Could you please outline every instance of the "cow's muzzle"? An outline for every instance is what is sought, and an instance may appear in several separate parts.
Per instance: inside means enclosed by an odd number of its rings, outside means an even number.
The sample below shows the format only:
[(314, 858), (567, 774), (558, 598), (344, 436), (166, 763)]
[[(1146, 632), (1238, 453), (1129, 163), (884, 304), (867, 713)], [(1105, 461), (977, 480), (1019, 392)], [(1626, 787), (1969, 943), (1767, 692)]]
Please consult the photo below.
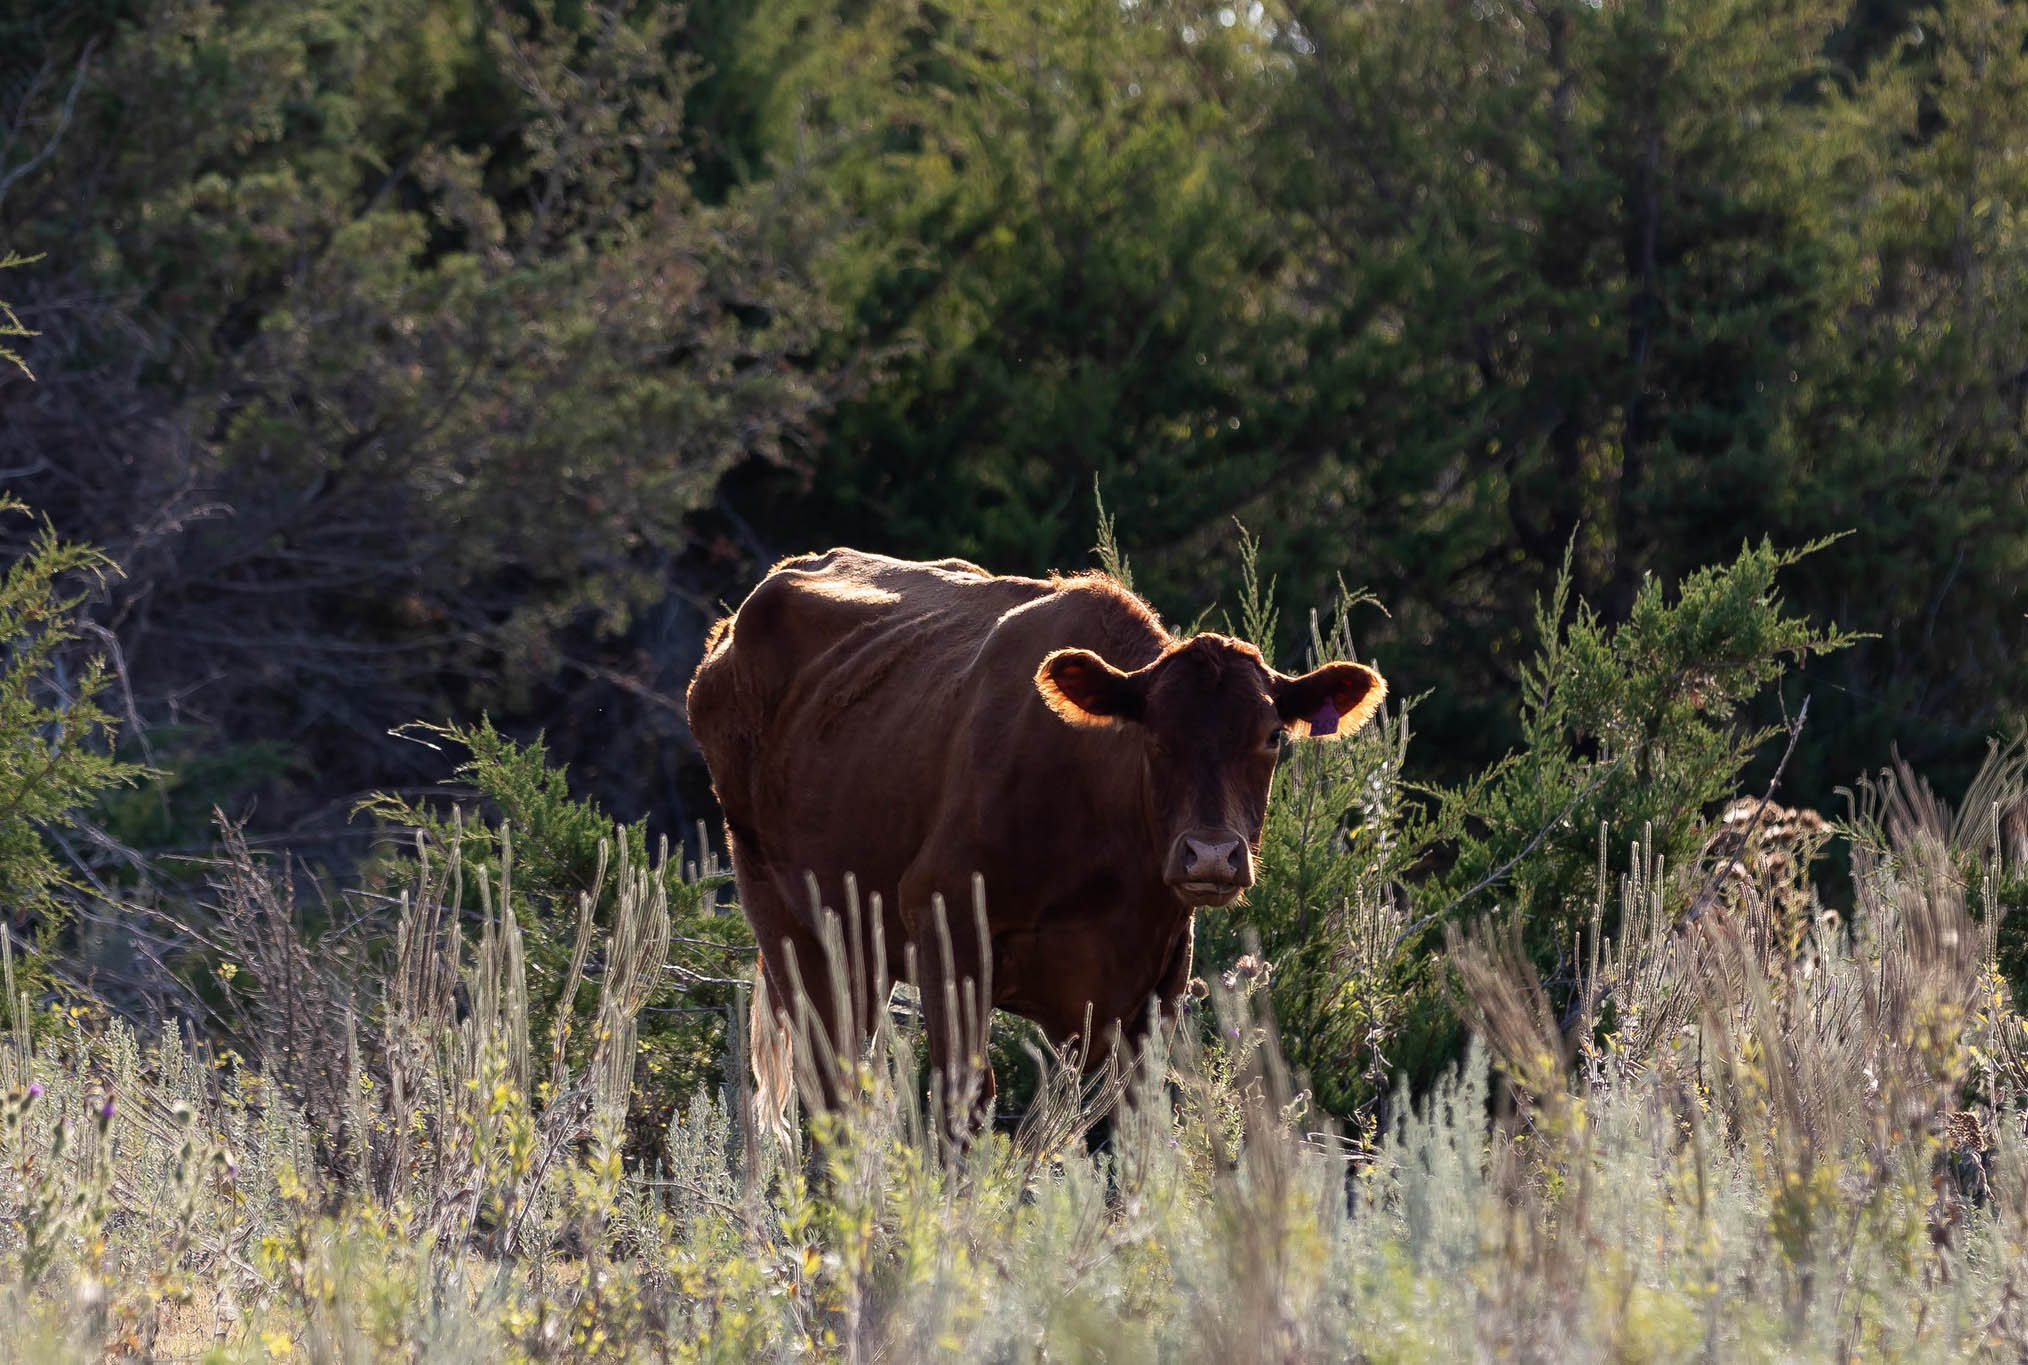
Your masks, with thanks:
[(1254, 882), (1253, 861), (1247, 841), (1228, 829), (1201, 828), (1184, 832), (1172, 844), (1165, 876), (1168, 883), (1184, 901), (1194, 906), (1226, 906)]

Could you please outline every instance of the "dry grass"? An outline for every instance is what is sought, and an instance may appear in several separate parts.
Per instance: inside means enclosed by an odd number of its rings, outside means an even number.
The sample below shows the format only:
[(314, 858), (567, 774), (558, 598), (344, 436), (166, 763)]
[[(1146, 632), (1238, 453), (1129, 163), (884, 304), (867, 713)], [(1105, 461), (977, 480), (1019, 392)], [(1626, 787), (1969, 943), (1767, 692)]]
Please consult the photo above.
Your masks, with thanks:
[[(467, 1359), (1220, 1360), (2019, 1358), (2028, 1348), (2028, 1141), (2022, 1130), (2022, 1029), (1993, 971), (1994, 919), (1961, 869), (2001, 858), (1998, 820), (1956, 819), (1904, 774), (1862, 796), (1852, 823), (1860, 912), (1845, 926), (1748, 875), (1731, 875), (1716, 910), (1684, 925), (1672, 919), (1714, 872), (1672, 879), (1636, 847), (1626, 876), (1601, 877), (1597, 915), (1617, 896), (1624, 932), (1589, 959), (1574, 1008), (1559, 1012), (1501, 930), (1459, 939), (1453, 957), (1482, 1038), (1460, 1069), (1369, 1142), (1334, 1136), (1282, 1062), (1260, 974), (1237, 973), (1111, 1086), (1082, 1086), (1062, 1059), (1044, 1058), (1044, 1094), (1023, 1133), (952, 1145), (919, 1082), (920, 1037), (891, 1014), (862, 1056), (840, 1060), (849, 1108), (808, 1120), (793, 1152), (748, 1133), (726, 1097), (700, 1094), (671, 1127), (666, 1168), (623, 1170), (616, 1146), (640, 990), (665, 948), (666, 911), (644, 869), (622, 866), (619, 921), (578, 963), (605, 990), (596, 1053), (580, 1070), (537, 1064), (511, 887), (492, 888), (476, 935), (443, 913), (456, 859), (424, 867), (404, 909), (400, 950), (379, 1007), (324, 1041), (346, 1083), (312, 1116), (296, 1082), (252, 1067), (216, 1066), (173, 1029), (145, 1043), (119, 1023), (74, 1020), (36, 1047), (19, 1034), (0, 1053), (5, 1100), (0, 1353), (15, 1359)], [(1115, 1104), (1110, 1152), (1090, 1157), (1077, 1134), (1097, 1106)], [(264, 890), (250, 861), (241, 874), (253, 923)]]

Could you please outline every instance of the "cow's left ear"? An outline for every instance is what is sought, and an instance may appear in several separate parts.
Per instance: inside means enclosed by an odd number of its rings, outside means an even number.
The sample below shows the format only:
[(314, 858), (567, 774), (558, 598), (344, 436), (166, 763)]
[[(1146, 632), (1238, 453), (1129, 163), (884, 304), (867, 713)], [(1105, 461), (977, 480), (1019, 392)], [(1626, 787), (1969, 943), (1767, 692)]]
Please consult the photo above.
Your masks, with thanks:
[(1144, 710), (1143, 676), (1119, 671), (1094, 652), (1067, 647), (1050, 653), (1042, 662), (1034, 678), (1036, 688), (1053, 712), (1070, 724), (1090, 727), (1107, 726), (1140, 719)]
[(1272, 692), (1277, 711), (1291, 735), (1298, 738), (1330, 738), (1352, 733), (1365, 724), (1386, 697), (1386, 682), (1376, 671), (1362, 664), (1335, 661), (1299, 677), (1277, 676)]

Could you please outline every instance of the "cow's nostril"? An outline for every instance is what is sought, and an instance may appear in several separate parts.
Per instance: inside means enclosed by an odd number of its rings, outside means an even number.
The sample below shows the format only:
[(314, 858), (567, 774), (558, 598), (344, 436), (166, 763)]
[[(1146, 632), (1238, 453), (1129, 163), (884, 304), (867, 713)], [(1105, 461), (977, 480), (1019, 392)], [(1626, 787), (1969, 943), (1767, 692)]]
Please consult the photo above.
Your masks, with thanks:
[(1246, 847), (1243, 841), (1231, 839), (1203, 840), (1186, 836), (1183, 841), (1182, 873), (1185, 878), (1206, 881), (1244, 884), (1247, 880), (1248, 867)]

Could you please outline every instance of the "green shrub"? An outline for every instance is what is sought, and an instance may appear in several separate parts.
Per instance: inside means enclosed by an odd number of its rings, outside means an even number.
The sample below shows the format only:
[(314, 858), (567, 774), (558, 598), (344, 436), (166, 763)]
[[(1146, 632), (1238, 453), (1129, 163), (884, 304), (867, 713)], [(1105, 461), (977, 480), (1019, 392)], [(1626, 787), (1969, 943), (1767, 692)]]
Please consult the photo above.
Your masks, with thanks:
[[(584, 937), (610, 928), (620, 889), (612, 873), (622, 847), (631, 866), (650, 870), (669, 901), (672, 919), (669, 957), (644, 1009), (638, 1079), (643, 1096), (635, 1136), (661, 1131), (679, 1104), (700, 1087), (726, 1082), (727, 1014), (742, 1009), (737, 995), (750, 978), (753, 940), (742, 914), (718, 906), (716, 891), (727, 883), (700, 836), (703, 862), (686, 869), (680, 852), (649, 848), (645, 820), (617, 826), (592, 802), (572, 799), (564, 770), (549, 766), (540, 741), (519, 745), (482, 719), (477, 726), (417, 724), (404, 731), (413, 738), (457, 744), (470, 756), (453, 771), (456, 780), (492, 820), (469, 819), (460, 807), (382, 793), (359, 807), (378, 820), (414, 831), (434, 851), (456, 847), (465, 866), (459, 910), (478, 910), (483, 884), (512, 890), (522, 911), (529, 972), (533, 981), (531, 1028), (540, 1040), (560, 1039), (568, 1060), (580, 1064), (596, 1043), (589, 1030), (599, 993), (596, 975), (582, 972)], [(412, 855), (398, 851), (378, 877), (396, 884), (413, 875)], [(575, 979), (568, 1002), (559, 994)]]
[(1669, 592), (1658, 579), (1644, 582), (1624, 623), (1609, 626), (1584, 602), (1571, 603), (1569, 565), (1536, 615), (1537, 655), (1521, 672), (1520, 747), (1468, 782), (1435, 793), (1434, 830), (1455, 851), (1452, 864), (1427, 890), (1424, 928), (1503, 904), (1527, 919), (1531, 948), (1552, 955), (1586, 922), (1596, 889), (1599, 830), (1610, 845), (1640, 837), (1674, 867), (1688, 867), (1708, 837), (1708, 817), (1740, 787), (1746, 768), (1780, 728), (1752, 725), (1747, 708), (1793, 664), (1852, 642), (1834, 626), (1819, 629), (1786, 607), (1775, 587), (1776, 576), (1821, 546), (1782, 551), (1764, 543), (1745, 547), (1730, 564), (1697, 570)]
[[(1750, 725), (1747, 708), (1794, 660), (1843, 646), (1851, 637), (1789, 613), (1773, 586), (1776, 575), (1816, 547), (1780, 552), (1765, 544), (1688, 577), (1672, 594), (1654, 580), (1644, 584), (1625, 623), (1611, 627), (1571, 596), (1568, 568), (1536, 615), (1538, 653), (1522, 671), (1521, 748), (1458, 787), (1418, 789), (1404, 781), (1412, 706), (1398, 702), (1361, 733), (1333, 745), (1295, 744), (1279, 771), (1263, 841), (1260, 879), (1242, 910), (1202, 918), (1206, 963), (1229, 968), (1253, 934), (1274, 972), (1274, 1005), (1289, 1031), (1290, 1058), (1307, 1071), (1325, 1109), (1345, 1117), (1385, 1095), (1397, 1068), (1423, 1086), (1455, 1058), (1464, 1038), (1437, 949), (1445, 929), (1499, 908), (1518, 918), (1529, 958), (1548, 979), (1560, 1009), (1567, 1004), (1600, 900), (1602, 849), (1635, 840), (1668, 868), (1690, 868), (1710, 836), (1709, 820), (1777, 729)], [(1265, 642), (1275, 631), (1251, 542), (1242, 537), (1241, 632)], [(1312, 622), (1312, 657), (1351, 657), (1352, 631), (1342, 605), (1326, 635)], [(1617, 903), (1604, 906), (1597, 928), (1608, 941), (1619, 933)]]
[[(11, 946), (24, 925), (33, 925), (33, 948), (11, 967), (0, 1017), (18, 1022), (27, 996), (40, 995), (52, 986), (49, 954), (67, 917), (66, 897), (86, 891), (72, 862), (60, 861), (55, 843), (74, 815), (109, 791), (148, 775), (144, 768), (116, 760), (111, 751), (119, 725), (100, 703), (112, 680), (104, 657), (80, 647), (86, 636), (79, 610), (88, 584), (115, 570), (110, 560), (92, 548), (66, 543), (45, 523), (0, 579), (0, 914)], [(21, 503), (0, 493), (0, 515), (27, 515)]]

